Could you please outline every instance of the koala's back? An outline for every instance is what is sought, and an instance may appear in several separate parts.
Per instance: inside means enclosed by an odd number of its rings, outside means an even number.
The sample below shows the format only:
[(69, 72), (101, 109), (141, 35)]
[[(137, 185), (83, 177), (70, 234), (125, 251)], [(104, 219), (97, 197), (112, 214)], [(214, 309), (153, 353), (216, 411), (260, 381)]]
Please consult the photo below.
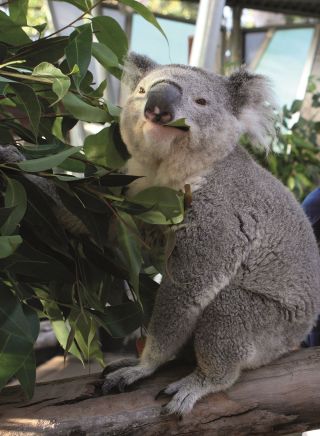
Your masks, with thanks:
[[(228, 248), (229, 235), (233, 233), (242, 245), (248, 247), (235, 276), (229, 286), (242, 289), (271, 299), (290, 312), (296, 320), (308, 321), (311, 325), (320, 308), (320, 259), (319, 252), (311, 226), (301, 207), (286, 188), (268, 172), (261, 167), (239, 146), (224, 160), (216, 164), (203, 187), (194, 194), (193, 207), (187, 217), (188, 225), (199, 226), (198, 236), (202, 231), (206, 236), (208, 258), (210, 258), (210, 249), (215, 245), (215, 240), (210, 238), (211, 229), (215, 227), (225, 233), (224, 238), (227, 244), (221, 247), (221, 253), (227, 253), (226, 261), (233, 256), (234, 247)], [(189, 243), (197, 245), (196, 240)], [(217, 255), (216, 248), (212, 255)]]

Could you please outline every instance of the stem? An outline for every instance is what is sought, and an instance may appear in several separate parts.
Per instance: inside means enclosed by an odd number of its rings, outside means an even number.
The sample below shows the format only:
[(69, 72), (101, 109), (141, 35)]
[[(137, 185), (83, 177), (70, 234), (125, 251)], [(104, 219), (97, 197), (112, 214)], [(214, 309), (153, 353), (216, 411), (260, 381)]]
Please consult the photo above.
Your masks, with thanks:
[(43, 38), (43, 39), (47, 39), (53, 36), (70, 27), (78, 21), (85, 17), (88, 13), (90, 13), (93, 9), (104, 1), (105, 0), (100, 0), (92, 6), (74, 20), (65, 26), (49, 35)]
[(53, 82), (53, 80), (51, 80), (34, 76), (30, 75), (23, 74), (19, 73), (12, 73), (5, 71), (1, 71), (0, 75), (11, 77), (24, 79), (36, 82), (44, 83), (49, 84), (51, 85)]
[[(48, 113), (50, 114), (41, 114), (41, 118), (57, 118), (66, 116), (71, 115), (66, 113), (67, 114), (61, 113), (63, 114)], [(6, 121), (10, 121), (19, 120), (30, 119), (26, 116), (24, 117), (20, 117), (4, 118), (0, 118), (0, 122)]]

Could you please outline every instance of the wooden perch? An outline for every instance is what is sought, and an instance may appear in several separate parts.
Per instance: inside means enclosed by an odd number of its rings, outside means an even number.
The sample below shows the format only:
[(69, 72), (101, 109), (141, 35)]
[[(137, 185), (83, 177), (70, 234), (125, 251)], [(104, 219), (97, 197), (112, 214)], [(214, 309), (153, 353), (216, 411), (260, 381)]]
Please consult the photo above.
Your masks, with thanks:
[(296, 351), (265, 367), (243, 373), (238, 383), (226, 393), (212, 394), (201, 400), (195, 407), (192, 413), (179, 421), (176, 416), (160, 416), (160, 410), (166, 399), (154, 400), (156, 393), (170, 382), (188, 373), (192, 369), (185, 367), (174, 367), (163, 369), (150, 379), (145, 380), (133, 390), (125, 393), (101, 396), (97, 385), (98, 375), (93, 375), (38, 384), (34, 397), (30, 402), (24, 401), (20, 388), (15, 386), (4, 389), (0, 397), (0, 435), (71, 435), (75, 436), (94, 435), (128, 435), (132, 436), (177, 435), (233, 435), (280, 435), (320, 428), (320, 347)]

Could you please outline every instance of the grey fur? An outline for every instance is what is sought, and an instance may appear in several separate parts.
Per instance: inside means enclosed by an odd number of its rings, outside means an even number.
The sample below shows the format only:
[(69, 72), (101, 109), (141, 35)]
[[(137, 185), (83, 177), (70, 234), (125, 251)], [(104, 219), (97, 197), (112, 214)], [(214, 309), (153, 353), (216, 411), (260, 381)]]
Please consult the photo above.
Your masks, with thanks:
[[(229, 388), (237, 379), (241, 370), (261, 366), (296, 348), (310, 330), (320, 309), (320, 258), (312, 229), (300, 206), (286, 188), (269, 173), (260, 167), (238, 143), (241, 134), (247, 131), (253, 139), (266, 148), (274, 132), (273, 122), (274, 108), (267, 81), (261, 76), (254, 75), (242, 70), (227, 78), (194, 68), (179, 65), (157, 66), (143, 58), (144, 71), (140, 71), (140, 83), (135, 80), (121, 118), (121, 133), (132, 156), (128, 165), (128, 171), (146, 177), (133, 183), (131, 194), (155, 184), (181, 189), (188, 183), (192, 184), (193, 196), (192, 208), (186, 212), (185, 224), (176, 233), (177, 243), (170, 260), (171, 277), (165, 276), (159, 289), (149, 329), (145, 348), (138, 365), (118, 369), (107, 375), (103, 389), (105, 393), (117, 386), (123, 387), (151, 374), (162, 364), (175, 356), (187, 341), (192, 337), (197, 360), (195, 371), (187, 377), (168, 386), (164, 392), (174, 396), (166, 407), (166, 411), (182, 414), (190, 411), (198, 399), (207, 394)], [(174, 82), (182, 88), (182, 97), (175, 111), (176, 118), (185, 117), (190, 127), (189, 133), (147, 122), (143, 114), (150, 87), (158, 81)], [(209, 103), (205, 106), (199, 105), (194, 101), (204, 97)]]

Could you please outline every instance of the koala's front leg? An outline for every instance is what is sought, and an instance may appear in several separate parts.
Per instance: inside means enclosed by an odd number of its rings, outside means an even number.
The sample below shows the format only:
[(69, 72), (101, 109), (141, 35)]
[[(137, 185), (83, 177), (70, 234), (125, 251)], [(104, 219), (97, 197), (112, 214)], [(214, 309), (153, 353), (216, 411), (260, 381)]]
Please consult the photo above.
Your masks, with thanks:
[(199, 308), (194, 307), (194, 299), (190, 300), (186, 298), (182, 302), (180, 297), (183, 290), (180, 285), (174, 284), (169, 278), (164, 280), (159, 289), (153, 313), (148, 329), (148, 333), (144, 350), (140, 359), (124, 359), (113, 362), (107, 366), (104, 372), (105, 380), (102, 389), (104, 394), (117, 387), (119, 391), (123, 391), (126, 385), (129, 385), (154, 373), (157, 368), (175, 356), (191, 336), (195, 326), (199, 313)]
[(208, 229), (208, 222), (197, 222), (196, 225), (187, 226), (178, 231), (176, 248), (171, 256), (169, 270), (172, 272), (165, 277), (159, 289), (148, 331), (145, 348), (138, 362), (129, 367), (124, 363), (117, 366), (125, 366), (106, 375), (102, 391), (106, 393), (117, 386), (122, 390), (125, 386), (154, 373), (158, 367), (174, 357), (193, 334), (199, 316), (208, 305), (229, 282), (236, 273), (248, 246), (248, 238), (237, 232), (239, 225), (245, 226), (235, 215), (226, 219), (215, 221)]

